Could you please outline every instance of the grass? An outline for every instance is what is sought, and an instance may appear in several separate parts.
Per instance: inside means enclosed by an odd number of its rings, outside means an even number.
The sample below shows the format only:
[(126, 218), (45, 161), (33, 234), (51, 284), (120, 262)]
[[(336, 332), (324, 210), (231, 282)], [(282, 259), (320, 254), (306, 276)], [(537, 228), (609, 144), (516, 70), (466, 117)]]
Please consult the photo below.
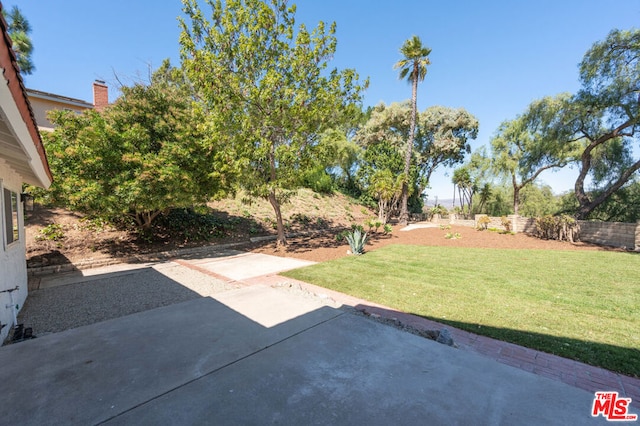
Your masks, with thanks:
[(351, 256), (290, 271), (284, 275), (428, 318), (464, 330), (580, 361), (635, 377), (640, 377), (640, 256), (633, 253), (594, 251), (508, 250), (392, 245), (358, 256)]

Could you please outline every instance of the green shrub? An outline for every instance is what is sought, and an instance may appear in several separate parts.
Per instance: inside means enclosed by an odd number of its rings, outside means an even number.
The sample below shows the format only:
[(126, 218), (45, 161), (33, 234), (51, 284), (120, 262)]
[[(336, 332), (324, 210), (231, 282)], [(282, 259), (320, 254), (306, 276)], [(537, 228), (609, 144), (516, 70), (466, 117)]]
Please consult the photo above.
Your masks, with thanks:
[(383, 228), (384, 234), (385, 235), (391, 234), (392, 232), (392, 226), (389, 224), (385, 224)]
[(303, 186), (311, 189), (315, 192), (326, 194), (332, 194), (334, 189), (333, 185), (333, 181), (330, 175), (325, 171), (323, 167), (317, 167), (313, 169), (308, 171), (304, 174), (302, 178), (302, 182)]
[(444, 215), (448, 214), (448, 210), (443, 206), (439, 204), (430, 209), (430, 211), (431, 215), (440, 214), (440, 215)]
[(535, 219), (535, 226), (534, 235), (539, 238), (573, 242), (579, 231), (579, 225), (575, 218), (571, 216), (563, 214), (564, 215), (556, 216), (546, 215)]
[(167, 213), (161, 215), (155, 222), (155, 232), (157, 235), (166, 234), (174, 238), (179, 238), (185, 241), (206, 241), (214, 237), (219, 237), (223, 235), (225, 230), (233, 230), (241, 219), (239, 218), (230, 218), (227, 223), (223, 223), (211, 214), (198, 212), (194, 209), (190, 208), (178, 208), (171, 210)]
[(65, 238), (64, 231), (62, 225), (58, 224), (50, 224), (41, 229), (39, 233), (35, 238), (38, 241), (45, 241), (43, 240), (52, 241), (59, 241)]
[(373, 218), (368, 220), (364, 223), (367, 225), (368, 229), (369, 232), (374, 231), (377, 233), (379, 228), (382, 226), (382, 221)]
[(368, 239), (368, 235), (359, 229), (354, 229), (353, 231), (346, 234), (345, 237), (350, 247), (351, 253), (355, 255), (359, 255), (364, 253), (365, 245)]
[(109, 222), (103, 218), (97, 217), (84, 217), (80, 219), (80, 229), (93, 232), (100, 232), (106, 230), (110, 226)]
[(335, 235), (335, 239), (337, 242), (341, 242), (344, 241), (346, 236), (350, 231), (344, 230)]
[(351, 223), (351, 230), (353, 231), (357, 230), (361, 232), (361, 233), (364, 232), (364, 228), (363, 225), (353, 223), (352, 225)]

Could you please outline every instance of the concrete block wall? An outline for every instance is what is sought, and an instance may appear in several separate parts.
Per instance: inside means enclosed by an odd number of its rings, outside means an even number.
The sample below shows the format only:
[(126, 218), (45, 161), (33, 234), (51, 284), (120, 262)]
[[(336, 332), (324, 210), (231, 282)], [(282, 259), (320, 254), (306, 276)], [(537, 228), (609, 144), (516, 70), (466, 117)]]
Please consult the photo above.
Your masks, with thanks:
[[(579, 241), (587, 242), (638, 251), (640, 251), (640, 220), (636, 223), (604, 222), (578, 221), (580, 226), (578, 238)], [(515, 232), (533, 233), (535, 229), (535, 218), (530, 218), (512, 215), (507, 216), (511, 221), (511, 230)], [(457, 219), (454, 214), (446, 217), (435, 217), (431, 218), (431, 222), (443, 225), (451, 224), (478, 228), (478, 219), (483, 216), (488, 216), (483, 214), (478, 214), (471, 220)], [(486, 227), (504, 230), (501, 217), (490, 217), (491, 222)]]
[(516, 232), (533, 233), (535, 229), (535, 218), (531, 218), (513, 215), (508, 216), (512, 222), (512, 230)]
[[(502, 223), (502, 218), (500, 217), (489, 217), (490, 221), (491, 221), (487, 226), (487, 228), (494, 228), (496, 229), (505, 230), (505, 228)], [(474, 224), (473, 226), (477, 228), (479, 226), (478, 221), (481, 217), (486, 216), (488, 216), (485, 214), (477, 214), (474, 218)], [(513, 227), (512, 225), (512, 229), (513, 231)]]
[(579, 238), (581, 241), (640, 251), (640, 221), (636, 223), (606, 222), (578, 221), (580, 226)]

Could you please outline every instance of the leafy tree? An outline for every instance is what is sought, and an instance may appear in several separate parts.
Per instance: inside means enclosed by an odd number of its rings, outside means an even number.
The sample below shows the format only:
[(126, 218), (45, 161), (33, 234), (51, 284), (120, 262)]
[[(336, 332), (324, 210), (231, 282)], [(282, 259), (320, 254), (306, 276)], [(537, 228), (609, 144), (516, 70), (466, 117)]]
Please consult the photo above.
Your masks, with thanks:
[[(585, 144), (579, 160), (579, 173), (575, 185), (575, 195), (580, 205), (576, 214), (579, 219), (584, 219), (596, 208), (633, 178), (640, 166), (640, 159), (632, 156), (633, 151), (632, 146), (638, 143), (640, 130), (640, 30), (634, 29), (629, 31), (613, 30), (604, 41), (595, 43), (585, 55), (580, 65), (580, 76), (582, 88), (572, 100), (570, 107), (566, 109), (563, 119), (564, 123), (557, 131), (557, 137), (567, 141), (579, 140)], [(596, 178), (597, 190), (589, 193), (585, 187), (585, 180), (591, 173)], [(606, 168), (598, 170), (598, 164), (602, 165), (605, 158), (610, 161)], [(602, 170), (607, 170), (606, 177), (602, 174)]]
[(171, 78), (170, 68), (166, 62), (158, 73), (154, 74), (149, 85), (139, 84), (122, 88), (122, 96), (109, 108), (100, 113), (92, 111), (79, 115), (69, 111), (52, 111), (49, 116), (56, 127), (52, 133), (44, 135), (47, 154), (56, 178), (50, 190), (53, 201), (75, 210), (115, 220), (131, 219), (140, 231), (149, 232), (153, 222), (161, 213), (177, 207), (189, 207), (196, 203), (206, 202), (210, 197), (224, 194), (226, 173), (212, 165), (224, 162), (224, 152), (213, 150), (212, 142), (206, 138), (203, 113)]
[(210, 0), (211, 18), (206, 19), (196, 0), (183, 0), (184, 11), (191, 25), (181, 20), (181, 55), (184, 67), (209, 113), (210, 127), (215, 138), (225, 145), (240, 173), (242, 185), (250, 195), (266, 198), (273, 207), (277, 222), (277, 245), (286, 244), (281, 205), (300, 184), (300, 173), (319, 164), (319, 140), (324, 131), (338, 125), (344, 120), (351, 105), (360, 101), (362, 86), (354, 69), (327, 71), (327, 66), (336, 49), (335, 23), (328, 27), (322, 22), (310, 33), (304, 25), (295, 25), (295, 6), (288, 7), (285, 0), (260, 1), (256, 0)]
[(526, 217), (541, 217), (547, 215), (554, 215), (560, 212), (560, 200), (558, 196), (554, 195), (550, 186), (546, 185), (539, 185), (534, 183), (522, 189), (520, 196), (521, 196), (521, 200), (520, 213)]
[(402, 175), (395, 175), (388, 169), (384, 169), (375, 171), (371, 178), (369, 189), (371, 193), (378, 201), (378, 218), (383, 225), (387, 223), (391, 209), (397, 204), (402, 193), (402, 186), (403, 182)]
[[(546, 215), (554, 215), (562, 212), (562, 206), (561, 197), (553, 194), (551, 187), (547, 185), (539, 185), (534, 182), (521, 189), (520, 196), (520, 206), (519, 211), (522, 216), (529, 217), (538, 217)], [(491, 216), (505, 216), (511, 214), (512, 205), (510, 200), (513, 200), (513, 186), (507, 183), (500, 185), (496, 185), (486, 184), (488, 191), (483, 187), (478, 190), (478, 204), (474, 207), (474, 211), (486, 213)], [(482, 201), (484, 204), (484, 212), (479, 205)], [(486, 198), (483, 200), (479, 200), (481, 198)]]
[(543, 171), (563, 167), (575, 158), (576, 142), (567, 142), (557, 139), (551, 130), (561, 125), (561, 113), (567, 105), (569, 95), (563, 94), (553, 98), (548, 97), (532, 102), (524, 114), (513, 120), (502, 123), (491, 142), (493, 158), (493, 167), (496, 172), (508, 178), (511, 182), (513, 190), (513, 214), (519, 214), (520, 194), (522, 189), (534, 182)]
[(473, 199), (474, 194), (478, 191), (478, 187), (473, 181), (470, 173), (468, 167), (463, 166), (453, 171), (452, 182), (458, 190), (459, 200), (461, 212), (464, 214), (471, 214)]
[(419, 188), (421, 192), (425, 190), (430, 180), (431, 174), (440, 166), (452, 167), (457, 164), (462, 163), (466, 154), (470, 152), (469, 140), (477, 137), (479, 123), (477, 119), (463, 108), (452, 108), (441, 106), (434, 106), (428, 108), (420, 114), (419, 123), (419, 133), (416, 139), (417, 165), (423, 186)]
[[(457, 185), (456, 181), (460, 181), (470, 193), (468, 198), (472, 200), (467, 210), (468, 214), (479, 213), (483, 213), (486, 203), (492, 195), (494, 174), (491, 168), (491, 159), (487, 153), (485, 147), (481, 146), (477, 150), (473, 152), (470, 158), (464, 164), (454, 171), (453, 182)], [(477, 193), (479, 197), (473, 198)], [(457, 172), (460, 175), (456, 176)]]
[(321, 144), (327, 152), (325, 156), (329, 161), (327, 167), (338, 187), (351, 195), (357, 196), (359, 191), (356, 179), (356, 173), (363, 151), (361, 147), (348, 137), (348, 134), (338, 129), (330, 129), (323, 134), (321, 138)]
[[(382, 160), (373, 161), (375, 154), (393, 158), (393, 166), (385, 165), (395, 175), (401, 175), (409, 184), (409, 196), (419, 196), (427, 187), (432, 173), (440, 165), (452, 166), (464, 160), (464, 156), (470, 149), (468, 140), (477, 137), (478, 121), (464, 109), (455, 109), (439, 106), (431, 107), (418, 114), (412, 161), (408, 177), (405, 177), (406, 162), (402, 161), (402, 168), (397, 168), (397, 156), (402, 156), (405, 143), (411, 131), (411, 106), (407, 103), (393, 103), (388, 106), (380, 104), (372, 110), (369, 120), (361, 127), (356, 136), (356, 141), (365, 148), (365, 160), (363, 164), (365, 170), (372, 164), (380, 164)], [(380, 149), (381, 144), (384, 144), (384, 150)]]
[(491, 183), (486, 182), (479, 188), (478, 195), (479, 195), (478, 200), (478, 204), (476, 209), (471, 210), (479, 213), (483, 213), (487, 202), (493, 194), (493, 188)]
[[(592, 210), (589, 215), (589, 219), (610, 222), (619, 222), (634, 223), (640, 220), (640, 181), (636, 180), (627, 184), (615, 192), (598, 206)], [(563, 213), (571, 214), (575, 215), (579, 208), (579, 206), (573, 190), (560, 197), (560, 205), (559, 210)], [(591, 198), (596, 198), (600, 195), (596, 192), (588, 194)]]
[(512, 206), (511, 201), (513, 198), (511, 186), (500, 185), (502, 186), (495, 186), (492, 188), (490, 196), (486, 200), (485, 212), (490, 216), (498, 217), (510, 215)]
[(432, 50), (423, 45), (419, 37), (414, 35), (412, 38), (407, 40), (400, 49), (400, 53), (404, 58), (395, 64), (393, 68), (400, 69), (400, 79), (406, 79), (412, 86), (411, 109), (411, 116), (409, 132), (405, 147), (405, 159), (404, 170), (405, 182), (402, 187), (402, 195), (400, 215), (400, 224), (408, 224), (408, 205), (409, 184), (408, 179), (410, 172), (417, 121), (417, 92), (418, 82), (424, 80), (427, 73), (427, 66), (431, 64), (428, 56)]
[(17, 6), (14, 6), (8, 14), (5, 9), (2, 9), (2, 13), (8, 25), (7, 31), (11, 38), (13, 43), (12, 47), (16, 55), (18, 65), (22, 74), (29, 75), (35, 71), (35, 67), (32, 61), (31, 57), (33, 50), (33, 45), (29, 35), (31, 31), (31, 27), (28, 21), (21, 12)]

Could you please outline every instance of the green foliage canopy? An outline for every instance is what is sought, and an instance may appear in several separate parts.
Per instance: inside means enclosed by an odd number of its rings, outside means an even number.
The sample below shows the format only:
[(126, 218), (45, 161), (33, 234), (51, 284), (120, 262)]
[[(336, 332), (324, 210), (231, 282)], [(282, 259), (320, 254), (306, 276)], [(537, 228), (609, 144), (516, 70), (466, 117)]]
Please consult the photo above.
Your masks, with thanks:
[(185, 68), (208, 112), (212, 136), (221, 141), (233, 159), (241, 177), (241, 184), (251, 195), (268, 199), (273, 207), (277, 218), (278, 244), (286, 243), (280, 205), (286, 200), (288, 192), (300, 186), (300, 173), (317, 165), (319, 140), (324, 131), (337, 125), (350, 115), (344, 112), (360, 100), (362, 90), (367, 83), (361, 83), (355, 70), (327, 70), (328, 64), (336, 49), (335, 23), (328, 27), (321, 21), (313, 31), (295, 23), (295, 5), (289, 6), (282, 0), (246, 0), (210, 1), (211, 17), (207, 19), (195, 0), (183, 0), (184, 11), (189, 21), (181, 20), (181, 57)]
[[(213, 149), (212, 141), (207, 138), (203, 114), (176, 84), (156, 73), (148, 86), (140, 83), (122, 89), (122, 95), (113, 105), (102, 112), (90, 111), (80, 115), (67, 111), (52, 111), (49, 116), (56, 127), (54, 131), (44, 136), (47, 153), (55, 179), (50, 191), (52, 201), (78, 211), (115, 220), (132, 219), (139, 230), (148, 232), (154, 219), (161, 213), (175, 207), (187, 207), (207, 201), (211, 197), (223, 194), (227, 183), (225, 173), (213, 165), (220, 161), (220, 152)], [(161, 70), (168, 69), (166, 63)]]
[(516, 118), (502, 123), (495, 136), (491, 139), (492, 157), (492, 167), (498, 175), (502, 175), (511, 181), (513, 189), (513, 214), (519, 214), (520, 193), (522, 189), (534, 182), (543, 171), (563, 167), (575, 159), (579, 148), (575, 141), (570, 142), (557, 138), (553, 130), (562, 124), (562, 112), (567, 108), (570, 98), (569, 94), (562, 94), (555, 97), (548, 97), (532, 102), (524, 113)]
[[(477, 137), (478, 123), (476, 118), (465, 110), (434, 106), (418, 114), (416, 132), (408, 178), (404, 177), (409, 183), (409, 194), (421, 194), (428, 186), (429, 180), (434, 170), (441, 165), (451, 166), (463, 161), (464, 155), (470, 151), (469, 140)], [(360, 176), (365, 186), (371, 184), (369, 180), (377, 170), (387, 169), (395, 176), (404, 175), (405, 142), (411, 130), (411, 108), (408, 102), (387, 105), (379, 104), (372, 111), (369, 119), (358, 132), (355, 139), (365, 150)]]
[(12, 40), (12, 47), (16, 55), (18, 65), (22, 74), (29, 75), (36, 71), (31, 57), (33, 50), (33, 45), (30, 37), (31, 27), (28, 21), (17, 6), (14, 6), (8, 14), (5, 9), (2, 9), (2, 13), (8, 25), (7, 31)]
[[(580, 79), (583, 87), (570, 101), (562, 113), (557, 127), (549, 129), (551, 136), (564, 143), (581, 142), (582, 148), (578, 160), (579, 174), (575, 183), (575, 195), (579, 205), (576, 215), (579, 219), (584, 219), (610, 196), (632, 180), (640, 166), (637, 150), (640, 132), (640, 29), (611, 31), (605, 40), (595, 43), (585, 55), (580, 65)], [(590, 192), (585, 184), (589, 175), (594, 179), (594, 187)]]

